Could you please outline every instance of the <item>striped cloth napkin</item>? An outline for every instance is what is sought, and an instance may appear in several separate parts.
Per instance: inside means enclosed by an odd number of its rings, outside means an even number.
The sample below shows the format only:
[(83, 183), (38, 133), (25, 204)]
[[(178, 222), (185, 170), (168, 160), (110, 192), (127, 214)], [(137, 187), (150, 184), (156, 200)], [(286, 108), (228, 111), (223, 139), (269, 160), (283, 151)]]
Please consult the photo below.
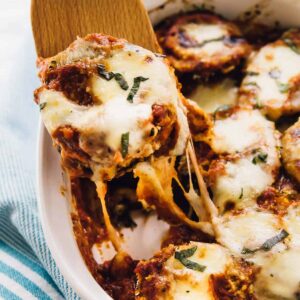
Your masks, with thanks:
[(30, 0), (11, 0), (1, 2), (0, 19), (0, 151), (0, 298), (12, 300), (29, 299), (79, 299), (64, 279), (51, 256), (45, 241), (38, 215), (35, 191), (36, 142), (38, 119), (38, 108), (34, 105), (32, 92), (38, 84), (36, 76), (35, 63), (35, 54), (31, 32), (29, 18)]

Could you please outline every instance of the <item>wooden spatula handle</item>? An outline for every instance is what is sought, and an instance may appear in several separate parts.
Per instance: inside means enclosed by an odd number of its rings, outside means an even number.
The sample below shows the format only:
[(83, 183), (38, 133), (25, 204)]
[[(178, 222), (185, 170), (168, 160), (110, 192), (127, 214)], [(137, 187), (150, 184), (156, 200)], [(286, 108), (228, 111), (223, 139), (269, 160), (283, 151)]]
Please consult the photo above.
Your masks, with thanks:
[(54, 55), (65, 48), (78, 36), (84, 36), (89, 33), (103, 33), (126, 39), (131, 42), (149, 49), (153, 51), (157, 51), (158, 47), (152, 27), (149, 18), (141, 0), (32, 0), (31, 15), (33, 32), (35, 40), (36, 49), (38, 56), (46, 57)]

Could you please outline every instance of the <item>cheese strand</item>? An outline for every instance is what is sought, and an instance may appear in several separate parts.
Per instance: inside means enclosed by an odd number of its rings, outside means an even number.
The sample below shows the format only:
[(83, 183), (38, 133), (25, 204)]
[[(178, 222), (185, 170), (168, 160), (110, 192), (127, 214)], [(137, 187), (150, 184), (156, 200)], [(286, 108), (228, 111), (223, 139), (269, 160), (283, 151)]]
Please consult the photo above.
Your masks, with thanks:
[(110, 217), (106, 207), (105, 196), (107, 192), (107, 184), (102, 181), (98, 180), (95, 183), (98, 196), (100, 200), (104, 219), (104, 221), (109, 237), (110, 241), (111, 241), (116, 251), (118, 252), (122, 251), (121, 246), (122, 241), (120, 236), (116, 229), (113, 226), (110, 220)]
[(187, 147), (187, 153), (189, 154), (197, 179), (199, 187), (201, 193), (201, 197), (203, 200), (204, 205), (206, 208), (211, 220), (215, 219), (218, 215), (218, 210), (214, 203), (213, 202), (210, 197), (205, 183), (202, 175), (200, 171), (196, 157), (194, 148), (192, 142), (193, 141), (189, 141)]

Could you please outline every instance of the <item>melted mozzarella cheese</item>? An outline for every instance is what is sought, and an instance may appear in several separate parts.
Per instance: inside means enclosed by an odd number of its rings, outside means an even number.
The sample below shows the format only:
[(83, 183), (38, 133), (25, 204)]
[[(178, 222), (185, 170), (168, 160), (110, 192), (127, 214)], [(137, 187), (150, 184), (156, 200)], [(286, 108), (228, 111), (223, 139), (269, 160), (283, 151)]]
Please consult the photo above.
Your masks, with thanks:
[(202, 272), (201, 272), (187, 268), (178, 260), (173, 256), (169, 258), (165, 265), (165, 269), (168, 275), (171, 286), (167, 299), (181, 300), (196, 299), (206, 300), (215, 299), (213, 290), (211, 289), (210, 274), (220, 274), (224, 272), (227, 265), (232, 262), (232, 258), (227, 250), (220, 246), (215, 244), (205, 244), (192, 242), (188, 245), (177, 247), (176, 251), (187, 249), (197, 245), (197, 251), (188, 259), (206, 267), (206, 269)]
[(214, 201), (221, 212), (223, 212), (226, 206), (226, 203), (230, 202), (235, 204), (235, 208), (249, 207), (256, 204), (256, 198), (269, 186), (274, 182), (274, 177), (269, 171), (264, 169), (261, 164), (253, 164), (252, 157), (249, 158), (242, 158), (232, 162), (227, 162), (225, 165), (225, 169), (224, 174), (217, 176), (215, 184), (211, 187), (214, 195)]
[(228, 118), (216, 120), (214, 125), (213, 132), (214, 136), (212, 140), (212, 147), (215, 152), (220, 153), (231, 153), (240, 152), (259, 145), (265, 144), (274, 147), (276, 143), (274, 135), (274, 125), (272, 122), (268, 121), (256, 110), (240, 110)]
[(199, 47), (189, 47), (184, 50), (188, 53), (199, 55), (200, 54), (204, 55), (200, 58), (204, 61), (207, 60), (209, 61), (214, 55), (218, 55), (222, 52), (222, 55), (229, 55), (232, 51), (232, 47), (228, 46), (224, 43), (224, 38), (230, 35), (225, 25), (219, 24), (204, 24), (189, 23), (182, 25), (180, 29), (184, 32), (187, 37), (195, 43), (199, 45)]
[(264, 260), (264, 264), (260, 272), (258, 273), (255, 284), (255, 291), (258, 299), (264, 299), (269, 300), (278, 299), (298, 299), (295, 294), (300, 292), (300, 271), (300, 249), (293, 248), (280, 252), (276, 253), (276, 255), (271, 255)]
[(243, 248), (256, 249), (260, 247), (266, 240), (275, 236), (281, 231), (282, 225), (279, 218), (274, 214), (253, 209), (247, 209), (236, 215), (228, 214), (220, 218), (217, 222), (217, 239), (219, 243), (225, 246), (233, 252), (240, 256)]
[(191, 38), (199, 43), (210, 40), (215, 39), (217, 39), (227, 34), (227, 31), (225, 27), (220, 25), (221, 24), (203, 24), (189, 23), (182, 26), (181, 25), (181, 29), (188, 33), (189, 37), (191, 37)]
[(112, 150), (116, 150), (120, 148), (121, 135), (126, 132), (130, 132), (130, 143), (129, 152), (134, 153), (143, 145), (143, 138), (147, 131), (151, 130), (151, 116), (152, 112), (151, 105), (142, 103), (140, 104), (133, 104), (116, 95), (103, 105), (87, 106), (89, 107), (80, 106), (71, 102), (60, 92), (45, 90), (41, 92), (40, 96), (47, 105), (43, 112), (44, 123), (48, 130), (52, 133), (60, 126), (65, 125), (70, 125), (83, 131), (93, 130), (98, 131), (104, 134), (106, 143)]
[(195, 89), (189, 96), (189, 98), (197, 103), (204, 111), (208, 113), (212, 113), (216, 111), (220, 106), (227, 105), (232, 106), (236, 104), (237, 94), (238, 89), (235, 85), (234, 81), (230, 79), (226, 79), (218, 83), (214, 84), (210, 86), (204, 85), (198, 85)]
[[(225, 27), (218, 24), (201, 24), (189, 23), (180, 27), (187, 33), (188, 37), (200, 44), (204, 43), (202, 47), (199, 49), (196, 48), (192, 50), (192, 48), (188, 49), (191, 51), (199, 51), (204, 52), (209, 55), (212, 55), (223, 50), (227, 50), (221, 37), (228, 35), (228, 33)], [(218, 41), (212, 41), (216, 39)], [(210, 41), (207, 43), (205, 42)]]

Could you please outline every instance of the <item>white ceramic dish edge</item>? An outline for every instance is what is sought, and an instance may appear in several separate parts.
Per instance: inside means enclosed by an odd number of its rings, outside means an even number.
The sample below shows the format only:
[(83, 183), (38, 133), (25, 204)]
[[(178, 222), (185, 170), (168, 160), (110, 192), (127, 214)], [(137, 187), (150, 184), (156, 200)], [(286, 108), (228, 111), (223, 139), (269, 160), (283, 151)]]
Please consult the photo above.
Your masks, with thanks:
[[(98, 284), (94, 279), (87, 268), (82, 258), (76, 243), (75, 239), (70, 237), (70, 245), (78, 256), (79, 257), (75, 257), (80, 273), (74, 272), (74, 264), (70, 265), (68, 261), (65, 260), (65, 255), (60, 251), (60, 247), (56, 244), (58, 243), (57, 236), (54, 236), (53, 226), (49, 217), (48, 212), (47, 202), (40, 200), (48, 198), (45, 194), (46, 192), (44, 183), (48, 180), (44, 177), (49, 173), (44, 171), (48, 164), (44, 164), (45, 160), (44, 157), (47, 157), (48, 152), (54, 149), (46, 149), (49, 145), (44, 141), (48, 138), (49, 143), (50, 138), (41, 120), (40, 119), (39, 126), (38, 154), (37, 173), (37, 187), (38, 207), (43, 230), (47, 244), (54, 259), (66, 281), (73, 287), (79, 296), (83, 299), (89, 299), (93, 300), (99, 299), (107, 300), (111, 299), (103, 289)], [(64, 204), (65, 209), (69, 212), (69, 202), (61, 195), (60, 197)], [(71, 219), (69, 213), (69, 217), (61, 220), (64, 223), (68, 223), (71, 231), (72, 229)], [(60, 178), (60, 182), (62, 183), (62, 178)], [(51, 155), (55, 154), (57, 153), (51, 153)], [(59, 211), (58, 214), (63, 212)]]

